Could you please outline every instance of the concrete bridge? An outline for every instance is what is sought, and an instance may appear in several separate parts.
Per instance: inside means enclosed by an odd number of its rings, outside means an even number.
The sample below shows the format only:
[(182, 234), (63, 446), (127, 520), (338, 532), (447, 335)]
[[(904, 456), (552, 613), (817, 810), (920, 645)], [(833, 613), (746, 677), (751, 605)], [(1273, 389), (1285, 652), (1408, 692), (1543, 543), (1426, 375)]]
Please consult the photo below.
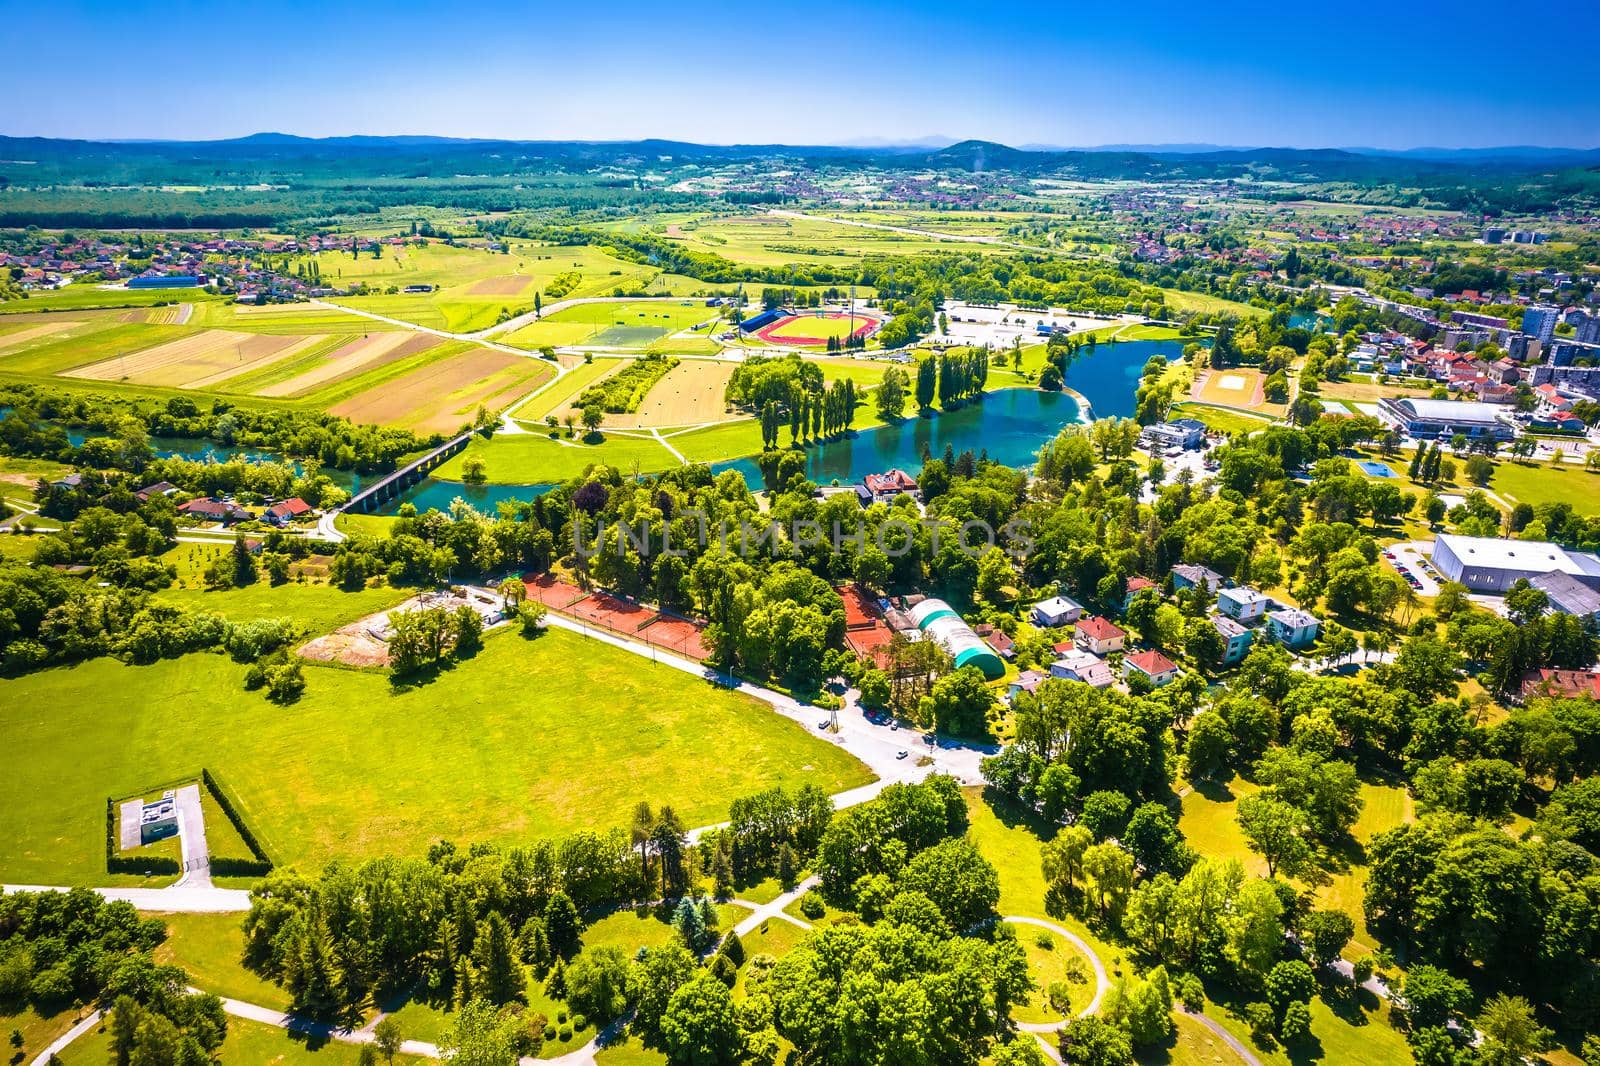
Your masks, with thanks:
[(380, 509), (409, 488), (427, 477), (431, 471), (465, 448), (476, 431), (468, 430), (358, 493), (335, 512), (371, 513)]

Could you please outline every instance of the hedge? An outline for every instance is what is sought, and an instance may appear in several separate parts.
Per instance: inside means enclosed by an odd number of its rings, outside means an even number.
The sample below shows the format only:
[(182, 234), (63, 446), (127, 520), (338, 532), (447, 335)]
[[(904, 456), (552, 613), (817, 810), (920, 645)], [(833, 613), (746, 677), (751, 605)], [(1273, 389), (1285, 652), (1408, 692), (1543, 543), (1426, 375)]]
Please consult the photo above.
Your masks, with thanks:
[(242, 816), (231, 792), (215, 774), (207, 768), (202, 768), (201, 779), (217, 806), (233, 825), (252, 854), (250, 858), (213, 857), (210, 862), (211, 874), (223, 876), (264, 876), (276, 865), (270, 854)]

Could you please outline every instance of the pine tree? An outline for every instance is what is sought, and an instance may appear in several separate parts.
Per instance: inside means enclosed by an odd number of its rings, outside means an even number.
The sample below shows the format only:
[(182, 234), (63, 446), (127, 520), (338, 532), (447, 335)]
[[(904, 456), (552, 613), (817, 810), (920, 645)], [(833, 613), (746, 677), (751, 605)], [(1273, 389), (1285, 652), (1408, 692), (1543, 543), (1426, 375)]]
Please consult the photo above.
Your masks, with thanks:
[(514, 954), (510, 926), (498, 911), (491, 911), (484, 923), (476, 948), (476, 958), (483, 994), (493, 1002), (499, 1004), (508, 1002), (519, 997), (523, 988), (523, 977)]
[(915, 392), (915, 398), (920, 410), (926, 410), (931, 407), (936, 394), (936, 388), (938, 369), (938, 356), (930, 356), (918, 364)]
[(797, 871), (795, 854), (789, 843), (785, 842), (779, 845), (777, 863), (777, 874), (780, 885), (786, 891), (791, 890), (797, 882)]

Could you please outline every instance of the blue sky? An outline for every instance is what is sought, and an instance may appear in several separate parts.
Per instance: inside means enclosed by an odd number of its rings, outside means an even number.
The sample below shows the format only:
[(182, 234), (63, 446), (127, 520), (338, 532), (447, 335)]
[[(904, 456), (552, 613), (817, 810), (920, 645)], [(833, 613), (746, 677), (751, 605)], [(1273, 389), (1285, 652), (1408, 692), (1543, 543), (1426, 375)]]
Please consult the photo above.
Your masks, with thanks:
[(0, 122), (5, 134), (105, 138), (218, 138), (272, 130), (311, 136), (408, 133), (540, 139), (665, 137), (706, 142), (846, 143), (869, 138), (974, 137), (1014, 144), (1193, 142), (1247, 145), (1412, 147), (1526, 144), (1600, 147), (1600, 2), (1560, 0), (1517, 8), (1486, 0), (1293, 3), (1237, 0), (1100, 0), (1096, 3), (958, 0), (781, 3), (489, 2), (196, 3), (191, 0), (0, 0), (8, 83), (16, 91)]

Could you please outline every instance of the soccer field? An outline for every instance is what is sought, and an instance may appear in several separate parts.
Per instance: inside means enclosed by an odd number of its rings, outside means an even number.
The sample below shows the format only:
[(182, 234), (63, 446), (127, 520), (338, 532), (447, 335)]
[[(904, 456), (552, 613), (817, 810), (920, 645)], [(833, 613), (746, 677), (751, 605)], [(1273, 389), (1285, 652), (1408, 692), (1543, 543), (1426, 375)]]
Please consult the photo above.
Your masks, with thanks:
[(282, 708), (243, 688), (244, 667), (216, 654), (196, 654), (135, 668), (106, 658), (9, 681), (0, 723), (8, 742), (10, 771), (0, 781), (0, 800), (13, 814), (0, 829), (0, 880), (24, 883), (104, 883), (105, 799), (208, 768), (222, 776), (240, 799), (243, 815), (280, 861), (310, 871), (333, 858), (419, 853), (437, 839), (510, 843), (624, 823), (637, 801), (672, 804), (690, 826), (724, 819), (730, 799), (776, 784), (815, 783), (831, 793), (871, 780), (865, 766), (750, 698), (718, 689), (692, 676), (560, 629), (530, 641), (510, 632), (490, 637), (482, 651), (426, 684), (398, 690), (383, 673), (308, 666), (305, 696)]

